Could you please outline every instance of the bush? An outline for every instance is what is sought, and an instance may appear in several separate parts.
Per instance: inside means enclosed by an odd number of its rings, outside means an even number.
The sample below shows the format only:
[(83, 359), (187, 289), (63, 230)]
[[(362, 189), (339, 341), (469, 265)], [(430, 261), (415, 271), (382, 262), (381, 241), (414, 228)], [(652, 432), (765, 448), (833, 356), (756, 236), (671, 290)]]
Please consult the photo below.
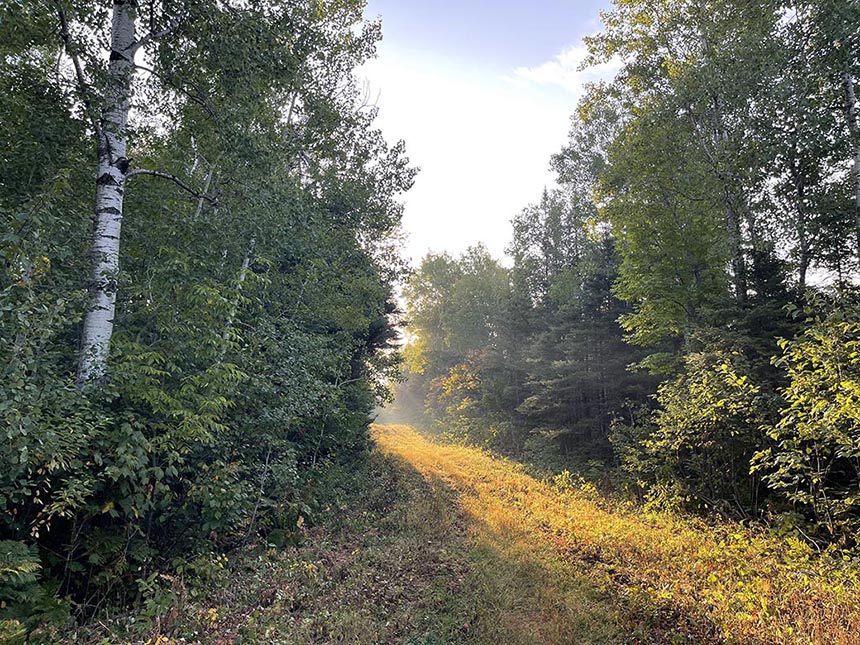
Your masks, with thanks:
[(27, 635), (38, 627), (42, 627), (32, 642), (48, 637), (51, 632), (69, 618), (69, 610), (68, 605), (54, 598), (54, 589), (49, 585), (41, 585), (38, 577), (42, 567), (35, 547), (16, 541), (0, 540), (0, 643), (23, 643)]
[(761, 427), (771, 404), (749, 378), (749, 366), (740, 354), (719, 350), (689, 354), (686, 359), (684, 372), (658, 389), (657, 400), (661, 407), (653, 413), (639, 414), (632, 424), (615, 423), (612, 439), (622, 466), (650, 488), (650, 495), (660, 497), (670, 505), (682, 505), (692, 508), (718, 508), (734, 515), (757, 511), (761, 483), (750, 472), (750, 458), (761, 445), (764, 437)]
[(785, 400), (777, 422), (767, 426), (767, 433), (776, 445), (760, 451), (755, 457), (754, 466), (769, 486), (782, 494), (831, 538), (841, 538), (848, 545), (855, 545), (860, 524), (860, 306), (844, 300), (829, 305), (821, 298), (816, 298), (799, 314), (808, 316), (809, 324), (796, 339), (781, 341), (782, 354), (774, 359), (774, 364), (785, 370), (790, 382), (783, 392)]

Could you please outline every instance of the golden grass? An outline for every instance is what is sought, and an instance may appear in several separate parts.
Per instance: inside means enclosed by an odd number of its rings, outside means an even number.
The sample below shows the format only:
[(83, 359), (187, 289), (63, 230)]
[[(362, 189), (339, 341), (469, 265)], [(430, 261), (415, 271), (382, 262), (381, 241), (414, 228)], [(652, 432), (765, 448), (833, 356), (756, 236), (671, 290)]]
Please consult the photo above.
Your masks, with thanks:
[(300, 543), (286, 547), (244, 550), (217, 557), (205, 579), (187, 579), (187, 592), (173, 598), (157, 616), (127, 615), (74, 630), (63, 642), (87, 645), (139, 642), (148, 645), (212, 644), (321, 645), (344, 643), (359, 645), (516, 645), (591, 644), (632, 642), (619, 623), (615, 605), (569, 562), (558, 559), (551, 544), (535, 545), (531, 531), (513, 522), (503, 503), (491, 497), (479, 508), (438, 477), (424, 477), (402, 457), (375, 453), (355, 464), (347, 488), (332, 496), (332, 508), (321, 525), (303, 528)]
[[(856, 564), (817, 556), (798, 539), (779, 539), (735, 525), (710, 526), (694, 520), (636, 510), (606, 510), (578, 490), (558, 487), (527, 475), (521, 466), (477, 449), (431, 442), (406, 426), (375, 426), (372, 432), (381, 451), (405, 459), (428, 480), (441, 478), (460, 495), (460, 504), (481, 544), (525, 560), (527, 555), (555, 573), (539, 591), (540, 603), (499, 615), (498, 621), (524, 622), (522, 630), (536, 629), (534, 642), (566, 642), (557, 630), (562, 615), (568, 620), (584, 620), (583, 630), (589, 629), (588, 621), (606, 611), (596, 606), (574, 613), (564, 604), (589, 598), (587, 593), (570, 594), (559, 590), (559, 575), (567, 571), (581, 589), (583, 575), (594, 588), (608, 590), (626, 614), (626, 628), (632, 633), (638, 620), (642, 629), (663, 628), (666, 641), (719, 641), (753, 643), (815, 643), (841, 645), (860, 643), (860, 573)], [(611, 639), (611, 630), (595, 634), (594, 642)]]

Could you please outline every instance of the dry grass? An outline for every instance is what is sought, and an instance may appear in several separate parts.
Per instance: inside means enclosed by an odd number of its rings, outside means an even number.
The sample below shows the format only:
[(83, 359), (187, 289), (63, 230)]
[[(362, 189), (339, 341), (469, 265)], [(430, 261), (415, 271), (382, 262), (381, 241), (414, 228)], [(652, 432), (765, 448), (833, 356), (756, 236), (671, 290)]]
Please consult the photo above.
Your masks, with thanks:
[[(860, 576), (856, 564), (814, 555), (801, 541), (776, 538), (733, 525), (715, 527), (669, 515), (608, 509), (570, 487), (561, 487), (529, 477), (518, 465), (473, 448), (432, 443), (406, 426), (376, 426), (373, 433), (382, 451), (406, 460), (429, 481), (443, 480), (458, 494), (465, 524), (478, 548), (495, 550), (504, 566), (487, 583), (498, 587), (488, 594), (508, 598), (493, 619), (507, 634), (534, 632), (532, 641), (498, 638), (496, 642), (534, 642), (547, 643), (612, 641), (624, 632), (631, 641), (690, 642), (860, 644)], [(599, 589), (611, 594), (620, 610), (620, 625), (611, 626), (606, 602), (599, 601)], [(574, 638), (563, 630), (571, 620), (580, 622), (587, 637)], [(534, 587), (519, 606), (509, 587), (518, 585)]]

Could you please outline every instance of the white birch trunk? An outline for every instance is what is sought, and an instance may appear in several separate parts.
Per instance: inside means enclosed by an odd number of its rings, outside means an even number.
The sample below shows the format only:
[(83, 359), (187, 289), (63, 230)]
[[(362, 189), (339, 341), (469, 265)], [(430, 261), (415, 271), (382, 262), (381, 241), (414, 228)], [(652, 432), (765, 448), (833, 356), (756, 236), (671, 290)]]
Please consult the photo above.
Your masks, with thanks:
[(795, 182), (795, 188), (797, 221), (796, 228), (798, 239), (798, 286), (803, 293), (806, 289), (807, 274), (809, 270), (810, 260), (810, 247), (807, 226), (807, 218), (805, 206), (805, 184), (800, 169), (793, 163), (792, 170)]
[(135, 69), (133, 60), (136, 47), (136, 0), (114, 0), (112, 17), (111, 48), (104, 108), (101, 117), (101, 136), (98, 142), (98, 172), (96, 184), (95, 219), (95, 232), (91, 249), (92, 265), (89, 308), (84, 319), (78, 369), (78, 384), (103, 380), (107, 371), (107, 362), (114, 321), (119, 263), (120, 235), (123, 212), (123, 198), (128, 162), (126, 156), (127, 136), (126, 132), (132, 81)]
[(726, 187), (724, 200), (726, 229), (731, 258), (733, 286), (736, 300), (740, 303), (745, 303), (747, 296), (746, 265), (742, 244), (742, 236), (740, 219), (733, 205), (733, 195)]
[(854, 219), (858, 258), (860, 258), (860, 127), (857, 120), (857, 104), (854, 85), (854, 79), (849, 69), (845, 69), (844, 78), (846, 101), (846, 118), (849, 131), (852, 160), (852, 179), (854, 203)]
[(232, 327), (237, 311), (243, 285), (246, 279), (253, 256), (256, 243), (256, 238), (251, 238), (248, 250), (244, 256), (236, 286), (236, 295), (231, 305), (224, 331), (222, 335), (222, 340), (226, 342), (229, 332)]

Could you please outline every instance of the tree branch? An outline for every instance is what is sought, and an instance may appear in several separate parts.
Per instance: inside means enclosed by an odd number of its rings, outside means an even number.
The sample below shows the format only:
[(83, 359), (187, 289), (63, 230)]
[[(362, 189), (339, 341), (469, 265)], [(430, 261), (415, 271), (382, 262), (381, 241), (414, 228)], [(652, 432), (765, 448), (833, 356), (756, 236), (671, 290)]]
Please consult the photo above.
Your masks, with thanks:
[(64, 48), (72, 60), (79, 88), (79, 92), (86, 112), (90, 120), (97, 138), (98, 146), (107, 145), (107, 141), (103, 137), (99, 119), (94, 113), (88, 93), (88, 87), (80, 60), (73, 48), (69, 27), (65, 12), (59, 0), (54, 0), (61, 28), (61, 36), (64, 43)]
[(217, 200), (203, 192), (197, 191), (186, 183), (174, 175), (160, 171), (147, 169), (136, 169), (126, 173), (126, 178), (129, 179), (135, 176), (143, 175), (157, 177), (170, 181), (191, 195), (198, 199), (206, 201), (213, 205), (217, 205)]
[[(205, 197), (208, 193), (213, 177), (215, 171), (217, 167), (218, 159), (216, 163), (212, 165), (207, 173), (203, 190), (199, 198), (197, 208), (194, 217), (195, 220), (200, 217)], [(219, 159), (220, 161), (220, 154)]]
[(169, 23), (166, 27), (158, 31), (151, 31), (145, 36), (137, 41), (130, 50), (132, 54), (149, 43), (157, 41), (175, 31), (182, 24), (182, 18), (176, 18), (173, 22)]
[(151, 74), (173, 89), (185, 95), (191, 100), (201, 106), (210, 118), (216, 119), (217, 115), (215, 111), (210, 105), (202, 91), (198, 88), (194, 87), (197, 93), (193, 93), (154, 69), (144, 65), (134, 63), (135, 68)]

